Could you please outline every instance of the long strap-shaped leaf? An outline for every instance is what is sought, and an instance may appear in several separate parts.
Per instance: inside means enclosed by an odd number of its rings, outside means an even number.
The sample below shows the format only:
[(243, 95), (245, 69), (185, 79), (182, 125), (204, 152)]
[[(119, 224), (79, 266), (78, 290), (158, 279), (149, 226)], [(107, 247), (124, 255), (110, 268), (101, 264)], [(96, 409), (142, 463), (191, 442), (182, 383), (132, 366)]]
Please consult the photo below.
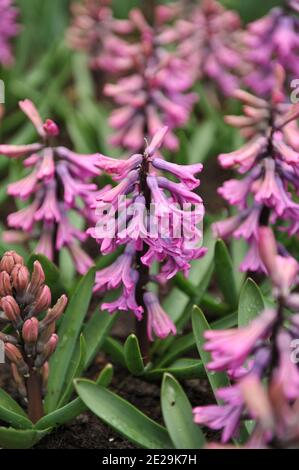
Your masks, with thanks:
[(81, 399), (91, 411), (103, 421), (129, 440), (138, 446), (149, 449), (171, 449), (173, 446), (166, 429), (146, 416), (130, 403), (108, 390), (88, 380), (81, 379), (75, 381), (75, 387), (78, 394)]
[(33, 427), (32, 423), (29, 419), (26, 414), (23, 410), (13, 398), (2, 389), (0, 389), (0, 420), (4, 421), (12, 426), (17, 429), (28, 429)]
[(166, 426), (176, 449), (198, 449), (203, 447), (205, 440), (204, 436), (199, 426), (196, 425), (193, 421), (192, 407), (184, 391), (176, 379), (171, 374), (165, 374), (163, 379), (161, 395), (161, 402), (163, 417)]
[(204, 350), (203, 346), (205, 341), (204, 336), (204, 332), (210, 329), (210, 327), (201, 309), (195, 306), (193, 310), (192, 317), (192, 321), (193, 331), (196, 342), (197, 347), (202, 361), (204, 365), (210, 384), (214, 393), (215, 393), (218, 388), (227, 386), (229, 385), (229, 381), (225, 373), (221, 372), (211, 372), (207, 369), (207, 365), (210, 361), (210, 353)]

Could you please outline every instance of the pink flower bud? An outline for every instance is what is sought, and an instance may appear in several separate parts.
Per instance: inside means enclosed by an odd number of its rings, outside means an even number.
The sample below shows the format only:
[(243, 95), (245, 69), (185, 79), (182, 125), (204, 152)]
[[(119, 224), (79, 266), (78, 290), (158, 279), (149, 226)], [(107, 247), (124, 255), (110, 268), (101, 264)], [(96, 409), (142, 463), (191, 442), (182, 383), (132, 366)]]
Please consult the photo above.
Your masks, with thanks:
[(33, 265), (33, 271), (31, 276), (31, 280), (29, 288), (30, 293), (36, 295), (39, 289), (45, 281), (45, 275), (42, 267), (39, 261), (35, 261)]
[(37, 357), (34, 364), (36, 368), (40, 368), (48, 359), (54, 352), (58, 343), (58, 337), (56, 334), (52, 334), (49, 340), (44, 347), (43, 351)]
[(0, 271), (5, 271), (9, 274), (10, 274), (16, 264), (24, 264), (24, 262), (23, 258), (14, 251), (9, 251), (5, 253), (4, 254), (0, 262)]
[(12, 282), (13, 286), (17, 292), (18, 293), (23, 293), (27, 288), (29, 284), (30, 278), (29, 269), (25, 266), (20, 264), (16, 264), (13, 269), (11, 274)]
[(43, 128), (47, 135), (47, 136), (51, 136), (54, 137), (58, 135), (60, 131), (59, 132), (59, 128), (57, 125), (53, 120), (49, 119), (48, 118), (44, 124), (43, 123)]
[(21, 374), (28, 377), (29, 371), (28, 365), (25, 362), (21, 352), (15, 345), (6, 342), (5, 347), (5, 354), (8, 360), (16, 365)]
[(1, 300), (1, 307), (9, 321), (11, 321), (16, 328), (18, 328), (22, 322), (22, 319), (20, 310), (19, 306), (16, 301), (13, 297), (8, 295), (8, 296), (3, 297)]
[(40, 325), (40, 329), (41, 331), (47, 327), (53, 322), (55, 322), (60, 318), (64, 311), (68, 301), (67, 297), (63, 294), (57, 301), (53, 308), (49, 309), (45, 318), (41, 321)]
[(37, 319), (36, 318), (32, 318), (27, 320), (26, 320), (23, 326), (22, 333), (23, 339), (25, 343), (34, 343), (37, 341), (38, 337), (39, 327), (39, 323)]
[(44, 285), (40, 290), (37, 296), (37, 300), (34, 304), (33, 311), (31, 311), (31, 315), (32, 313), (35, 315), (39, 313), (48, 309), (51, 303), (51, 293), (50, 288), (46, 285)]
[(13, 294), (12, 293), (12, 288), (9, 275), (6, 271), (2, 271), (1, 273), (0, 271), (0, 296), (2, 297)]

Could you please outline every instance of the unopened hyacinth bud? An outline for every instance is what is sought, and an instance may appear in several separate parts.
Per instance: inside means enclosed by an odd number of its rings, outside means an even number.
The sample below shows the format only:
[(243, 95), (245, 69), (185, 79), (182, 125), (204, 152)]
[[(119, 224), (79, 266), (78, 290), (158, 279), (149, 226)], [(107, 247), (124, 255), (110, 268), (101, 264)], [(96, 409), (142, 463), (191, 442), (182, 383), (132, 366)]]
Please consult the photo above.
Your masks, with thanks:
[(35, 344), (38, 338), (39, 328), (39, 323), (37, 319), (36, 318), (33, 318), (26, 320), (23, 326), (22, 330), (22, 334), (23, 340), (25, 344), (25, 351), (28, 357), (30, 357), (34, 354), (35, 348)]
[(19, 371), (24, 377), (28, 376), (29, 371), (29, 367), (28, 366), (25, 362), (22, 354), (19, 348), (12, 344), (6, 342), (5, 347), (5, 354), (8, 359), (8, 360), (16, 365)]
[(30, 274), (28, 268), (25, 266), (20, 264), (16, 264), (13, 269), (11, 274), (12, 284), (14, 288), (18, 294), (21, 294), (25, 292), (29, 284), (30, 278)]
[(1, 271), (3, 272), (0, 272), (0, 297), (2, 297), (13, 294), (12, 293), (12, 289), (11, 282), (9, 274), (5, 271)]
[(36, 368), (40, 368), (48, 359), (53, 353), (55, 350), (58, 343), (58, 337), (56, 334), (52, 334), (49, 340), (45, 345), (41, 353), (37, 355), (34, 364)]
[(34, 343), (37, 341), (39, 329), (39, 323), (37, 319), (36, 318), (33, 318), (26, 320), (23, 326), (22, 331), (23, 340), (27, 343)]
[(57, 321), (61, 316), (64, 311), (68, 301), (66, 295), (62, 295), (57, 301), (55, 305), (50, 310), (49, 308), (45, 317), (40, 323), (39, 329), (42, 331), (52, 323)]
[(33, 305), (31, 312), (30, 310), (30, 315), (36, 315), (48, 309), (51, 303), (51, 292), (48, 286), (44, 285), (45, 286), (41, 287), (37, 295), (36, 300)]
[(3, 311), (8, 320), (12, 322), (13, 326), (18, 329), (22, 324), (23, 320), (22, 319), (20, 310), (19, 306), (13, 296), (6, 296), (1, 299), (1, 308)]
[[(2, 266), (9, 270), (10, 274), (5, 270), (0, 272), (0, 310), (1, 320), (7, 323), (5, 327), (15, 330), (11, 335), (0, 331), (0, 340), (5, 344), (5, 354), (11, 365), (12, 374), (19, 392), (25, 398), (27, 386), (28, 413), (33, 422), (37, 418), (32, 415), (32, 400), (37, 400), (35, 393), (33, 398), (29, 391), (41, 386), (42, 377), (44, 390), (40, 390), (40, 397), (46, 392), (46, 377), (48, 373), (48, 364), (44, 365), (56, 348), (58, 337), (55, 333), (56, 322), (61, 316), (67, 303), (67, 298), (64, 294), (58, 299), (55, 305), (51, 308), (51, 290), (45, 283), (45, 276), (43, 268), (39, 261), (34, 262), (32, 275), (24, 264), (23, 259), (13, 252), (4, 253)], [(38, 320), (38, 314), (48, 311), (43, 320)]]
[(6, 271), (10, 275), (13, 269), (16, 264), (24, 264), (24, 262), (23, 258), (14, 251), (7, 251), (3, 256), (0, 262), (0, 271)]
[(59, 128), (56, 123), (52, 120), (51, 119), (47, 119), (43, 125), (43, 128), (47, 135), (53, 137), (57, 136), (59, 133)]
[(35, 261), (33, 265), (33, 270), (29, 287), (29, 292), (35, 295), (38, 291), (45, 281), (45, 275), (42, 267), (39, 261)]

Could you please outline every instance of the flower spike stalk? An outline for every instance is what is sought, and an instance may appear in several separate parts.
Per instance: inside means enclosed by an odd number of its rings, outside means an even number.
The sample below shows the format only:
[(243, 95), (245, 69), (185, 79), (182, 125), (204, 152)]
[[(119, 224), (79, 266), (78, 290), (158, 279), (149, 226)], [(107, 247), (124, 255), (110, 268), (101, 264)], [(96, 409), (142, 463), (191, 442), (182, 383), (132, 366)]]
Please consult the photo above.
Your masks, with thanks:
[(285, 74), (281, 66), (277, 65), (276, 70), (276, 85), (272, 92), (271, 100), (267, 101), (242, 90), (235, 91), (234, 96), (243, 103), (244, 116), (226, 116), (226, 122), (235, 127), (239, 128), (246, 141), (245, 145), (233, 152), (219, 155), (220, 165), (224, 168), (236, 168), (241, 178), (228, 180), (218, 190), (219, 194), (231, 205), (236, 206), (238, 213), (234, 216), (214, 224), (213, 228), (215, 235), (224, 238), (232, 236), (236, 238), (244, 238), (249, 246), (249, 251), (241, 266), (242, 271), (265, 271), (265, 267), (258, 250), (258, 230), (260, 226), (285, 221), (289, 224), (286, 229), (290, 236), (298, 232), (299, 206), (289, 188), (296, 194), (299, 189), (298, 181), (299, 167), (299, 131), (296, 119), (299, 114), (299, 105), (292, 105), (285, 100), (283, 89)]
[(8, 194), (24, 201), (32, 200), (25, 207), (9, 215), (7, 220), (9, 227), (18, 230), (4, 233), (4, 237), (7, 242), (23, 241), (27, 235), (27, 240), (39, 240), (34, 252), (45, 254), (50, 259), (57, 259), (59, 252), (63, 247), (67, 248), (79, 273), (84, 274), (94, 262), (83, 250), (80, 245), (88, 236), (71, 223), (70, 216), (73, 211), (83, 220), (91, 220), (91, 213), (89, 207), (96, 194), (96, 185), (91, 182), (91, 178), (100, 174), (97, 164), (98, 154), (81, 155), (61, 146), (57, 146), (53, 143), (59, 134), (59, 129), (56, 123), (48, 118), (44, 123), (34, 105), (30, 100), (24, 100), (19, 103), (21, 109), (31, 121), (40, 137), (39, 142), (26, 145), (0, 145), (0, 155), (5, 155), (11, 158), (24, 158), (24, 167), (30, 171), (23, 179), (8, 185)]
[[(0, 261), (0, 307), (1, 313), (0, 320), (6, 327), (11, 326), (12, 331), (7, 334), (0, 331), (0, 340), (4, 343), (6, 359), (10, 362), (13, 376), (19, 392), (23, 398), (27, 399), (29, 416), (33, 423), (37, 422), (43, 415), (43, 390), (46, 386), (49, 366), (47, 362), (55, 350), (59, 338), (55, 332), (55, 323), (62, 315), (67, 303), (67, 298), (64, 294), (58, 299), (55, 305), (51, 308), (51, 291), (45, 283), (45, 275), (42, 267), (38, 260), (34, 262), (32, 275), (25, 265), (23, 258), (14, 251), (4, 253)], [(42, 321), (38, 318), (43, 312), (47, 312)]]
[(223, 404), (194, 408), (194, 419), (196, 423), (204, 424), (215, 430), (222, 429), (222, 442), (225, 443), (237, 435), (243, 420), (251, 419), (255, 421), (254, 429), (245, 447), (252, 448), (279, 448), (298, 447), (299, 439), (299, 367), (294, 352), (298, 340), (299, 326), (298, 313), (299, 301), (298, 294), (292, 292), (298, 281), (298, 262), (290, 256), (282, 256), (278, 253), (275, 239), (272, 230), (268, 227), (260, 227), (259, 232), (259, 253), (272, 283), (276, 306), (265, 310), (247, 326), (238, 329), (220, 330), (210, 330), (205, 333), (206, 342), (204, 348), (211, 353), (211, 362), (207, 365), (210, 371), (226, 371), (233, 382), (232, 386), (220, 389), (216, 393), (218, 399), (223, 400)]
[[(150, 280), (163, 285), (181, 270), (187, 277), (190, 267), (190, 261), (204, 256), (206, 249), (201, 247), (202, 239), (201, 223), (204, 215), (204, 207), (201, 199), (193, 190), (200, 184), (196, 176), (202, 169), (202, 164), (186, 165), (179, 165), (165, 161), (159, 154), (159, 149), (163, 144), (168, 127), (164, 127), (157, 132), (142, 154), (135, 154), (126, 160), (116, 159), (101, 155), (99, 159), (99, 167), (111, 176), (119, 185), (101, 192), (97, 199), (96, 210), (98, 221), (96, 227), (89, 229), (88, 233), (98, 241), (102, 254), (109, 254), (124, 244), (125, 249), (111, 266), (96, 273), (95, 292), (100, 293), (121, 287), (122, 291), (121, 296), (115, 301), (103, 304), (101, 308), (113, 312), (117, 310), (131, 310), (137, 318), (137, 331), (144, 357), (148, 359), (148, 339), (153, 340), (155, 336), (163, 338), (176, 332), (175, 326), (161, 306), (157, 296), (149, 287)], [(180, 181), (175, 182), (164, 176), (165, 171)], [(150, 268), (159, 263), (159, 272), (154, 274)]]

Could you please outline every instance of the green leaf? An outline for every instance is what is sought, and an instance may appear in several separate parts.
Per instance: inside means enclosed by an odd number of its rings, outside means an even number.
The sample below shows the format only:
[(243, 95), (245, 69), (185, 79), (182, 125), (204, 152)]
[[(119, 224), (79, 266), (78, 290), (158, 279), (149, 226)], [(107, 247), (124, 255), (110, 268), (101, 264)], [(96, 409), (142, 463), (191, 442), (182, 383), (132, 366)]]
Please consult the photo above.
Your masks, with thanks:
[(204, 162), (208, 156), (211, 149), (215, 141), (215, 133), (216, 127), (214, 121), (211, 119), (203, 122), (202, 124), (198, 125), (191, 139), (189, 149), (189, 153), (188, 158), (189, 164)]
[(210, 329), (210, 327), (202, 311), (196, 306), (195, 306), (193, 310), (192, 317), (192, 321), (193, 331), (196, 342), (197, 348), (201, 359), (203, 363), (211, 386), (214, 394), (218, 388), (229, 386), (229, 381), (225, 373), (221, 372), (211, 372), (207, 369), (207, 365), (210, 361), (210, 354), (202, 348), (205, 342), (204, 336), (204, 332)]
[(84, 338), (83, 334), (81, 334), (76, 348), (73, 357), (70, 362), (67, 374), (65, 378), (65, 382), (66, 386), (58, 405), (59, 408), (69, 401), (72, 394), (73, 388), (73, 382), (74, 378), (79, 378), (84, 369), (85, 362), (86, 358), (86, 342)]
[(95, 356), (102, 346), (105, 340), (111, 329), (117, 320), (119, 316), (116, 312), (112, 315), (105, 311), (99, 311), (98, 306), (91, 318), (84, 327), (83, 332), (84, 337), (86, 341), (86, 353), (85, 368), (89, 366)]
[(103, 344), (103, 350), (117, 363), (124, 367), (126, 367), (126, 363), (124, 355), (124, 351), (123, 347), (121, 343), (115, 339), (109, 336), (107, 336)]
[(77, 341), (79, 337), (83, 322), (87, 312), (91, 297), (95, 274), (93, 267), (79, 282), (69, 302), (68, 306), (64, 315), (58, 332), (59, 338), (59, 342), (57, 348), (50, 361), (50, 373), (48, 387), (48, 392), (45, 401), (45, 407), (48, 413), (52, 411), (56, 408), (58, 403), (65, 388), (65, 382), (71, 362), (73, 356), (75, 352)]
[(233, 268), (232, 261), (227, 248), (225, 244), (222, 240), (217, 240), (215, 247), (215, 270), (218, 284), (220, 289), (223, 294), (225, 301), (234, 308), (237, 306), (238, 300), (237, 292), (235, 282), (234, 272)]
[(144, 365), (137, 337), (132, 333), (127, 339), (124, 346), (124, 351), (126, 364), (129, 371), (134, 375), (138, 376), (144, 373)]
[(0, 420), (4, 421), (13, 427), (19, 429), (26, 429), (34, 427), (32, 423), (29, 419), (24, 411), (12, 397), (2, 389), (0, 389)]
[(201, 449), (206, 441), (200, 427), (193, 422), (193, 415), (191, 405), (184, 391), (176, 379), (169, 374), (165, 374), (162, 382), (161, 399), (161, 403), (163, 418), (172, 441), (176, 449)]
[[(50, 413), (42, 418), (36, 423), (35, 428), (40, 430), (61, 425), (73, 419), (88, 409), (79, 397), (78, 397), (66, 405)], [(107, 364), (104, 369), (100, 373), (96, 383), (106, 388), (110, 383), (112, 379), (113, 375), (113, 367), (111, 364)]]
[(256, 316), (264, 310), (265, 306), (263, 297), (262, 293), (256, 283), (249, 277), (244, 284), (241, 290), (238, 309), (238, 326), (240, 327), (248, 325)]
[(52, 430), (50, 429), (46, 429), (41, 431), (33, 429), (25, 430), (19, 430), (12, 428), (8, 428), (0, 427), (0, 448), (9, 449), (29, 449), (34, 445), (47, 434)]
[(149, 449), (171, 449), (173, 446), (166, 429), (149, 418), (128, 402), (115, 394), (100, 386), (90, 381), (77, 379), (75, 382), (75, 387), (79, 396), (89, 409), (104, 422), (122, 435), (127, 439), (138, 446)]
[(198, 378), (206, 378), (205, 370), (203, 365), (201, 361), (193, 359), (187, 358), (181, 358), (171, 364), (168, 367), (152, 369), (144, 375), (147, 380), (155, 380), (159, 379), (166, 373), (172, 374), (174, 376), (178, 379), (183, 380)]
[(66, 290), (61, 279), (60, 273), (56, 265), (51, 262), (47, 257), (41, 254), (32, 254), (29, 259), (27, 264), (30, 271), (32, 270), (34, 261), (39, 261), (44, 271), (46, 280), (46, 284), (50, 287), (53, 299), (56, 300), (64, 293), (66, 292)]

